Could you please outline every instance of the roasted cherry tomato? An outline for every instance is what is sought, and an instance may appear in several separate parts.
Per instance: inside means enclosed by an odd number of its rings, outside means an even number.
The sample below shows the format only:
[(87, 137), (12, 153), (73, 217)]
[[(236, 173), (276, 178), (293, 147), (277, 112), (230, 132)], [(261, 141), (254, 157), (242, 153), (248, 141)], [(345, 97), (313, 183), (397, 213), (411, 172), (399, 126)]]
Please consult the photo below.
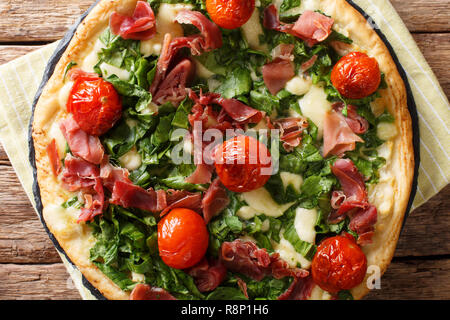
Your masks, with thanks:
[(314, 282), (323, 289), (331, 293), (336, 293), (342, 290), (348, 290), (360, 284), (364, 279), (367, 268), (367, 260), (365, 255), (355, 241), (343, 236), (335, 236), (324, 240), (318, 247), (317, 251), (313, 259), (311, 270)]
[(159, 253), (163, 261), (169, 266), (178, 269), (183, 269), (188, 268), (198, 263), (204, 256), (208, 247), (209, 235), (203, 218), (197, 213), (189, 209), (177, 208), (170, 211), (158, 224), (158, 243)]
[(381, 81), (381, 74), (378, 63), (375, 59), (370, 57), (364, 53), (358, 52), (352, 52), (342, 58), (334, 67), (331, 74), (331, 81), (334, 86), (345, 98), (354, 99), (360, 99), (368, 96), (377, 91)]
[(226, 29), (233, 29), (238, 28), (245, 24), (250, 18), (255, 8), (255, 0), (206, 0), (206, 8), (212, 20), (219, 26)]
[(265, 185), (271, 174), (271, 156), (269, 151), (266, 146), (254, 138), (241, 135), (228, 140), (218, 147), (215, 153), (215, 165), (216, 171), (223, 185), (230, 190), (236, 192), (246, 192), (257, 189)]
[(122, 111), (122, 104), (119, 96), (112, 84), (98, 77), (78, 77), (75, 81), (70, 93), (67, 105), (67, 111), (73, 114), (75, 120), (83, 131), (89, 134), (97, 136), (101, 135), (105, 133), (114, 126), (115, 122), (121, 117)]

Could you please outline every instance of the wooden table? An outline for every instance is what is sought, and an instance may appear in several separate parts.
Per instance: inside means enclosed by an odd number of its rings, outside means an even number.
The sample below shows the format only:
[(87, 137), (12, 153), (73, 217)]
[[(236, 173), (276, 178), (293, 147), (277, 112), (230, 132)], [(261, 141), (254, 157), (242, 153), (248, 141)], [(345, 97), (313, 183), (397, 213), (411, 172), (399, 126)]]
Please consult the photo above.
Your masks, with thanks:
[[(0, 145), (0, 299), (81, 299), (52, 244), (44, 230), (18, 180), (5, 152)], [(371, 292), (367, 299), (450, 299), (450, 189), (449, 185), (425, 205), (411, 213), (399, 241), (395, 256), (387, 272), (381, 280), (381, 289)], [(62, 37), (66, 30), (84, 10), (90, 6), (93, 0), (0, 0), (0, 65)], [(450, 70), (448, 66), (450, 59), (450, 0), (391, 0), (404, 20), (439, 80), (447, 96), (450, 96)]]

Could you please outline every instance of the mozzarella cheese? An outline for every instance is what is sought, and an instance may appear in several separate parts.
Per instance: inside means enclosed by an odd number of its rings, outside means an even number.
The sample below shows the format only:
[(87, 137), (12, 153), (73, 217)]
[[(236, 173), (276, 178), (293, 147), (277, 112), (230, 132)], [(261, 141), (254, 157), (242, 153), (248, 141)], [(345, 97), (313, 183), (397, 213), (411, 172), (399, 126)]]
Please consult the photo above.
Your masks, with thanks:
[[(251, 209), (252, 210), (248, 209), (247, 216), (251, 216), (250, 218), (257, 214), (265, 214), (266, 216), (277, 217), (282, 216), (284, 212), (292, 206), (293, 202), (281, 205), (275, 202), (272, 198), (269, 192), (263, 187), (252, 191), (246, 192), (241, 194), (242, 199), (246, 202)], [(238, 210), (238, 214), (241, 214)]]
[(295, 95), (301, 96), (306, 94), (310, 89), (312, 85), (312, 80), (309, 78), (305, 78), (298, 76), (296, 76), (289, 81), (288, 81), (285, 87), (286, 90)]
[(81, 69), (87, 72), (94, 72), (94, 67), (98, 62), (98, 53), (100, 53), (101, 49), (105, 48), (105, 45), (98, 39), (95, 43), (93, 48), (89, 53), (83, 60), (80, 65)]
[(248, 44), (250, 48), (257, 50), (264, 51), (268, 51), (267, 44), (260, 44), (260, 39), (259, 41), (260, 36), (264, 34), (263, 29), (260, 22), (259, 10), (254, 10), (253, 14), (247, 22), (241, 27), (242, 33)]
[(67, 102), (70, 94), (71, 88), (72, 90), (73, 82), (68, 80), (60, 90), (58, 94), (58, 101), (61, 108), (64, 109), (66, 108)]
[(300, 188), (303, 183), (303, 178), (301, 175), (295, 174), (288, 172), (280, 172), (280, 176), (283, 183), (285, 189), (290, 185), (298, 192), (300, 192)]
[(48, 132), (48, 135), (50, 139), (55, 139), (55, 141), (57, 148), (59, 152), (59, 156), (62, 157), (64, 152), (66, 148), (66, 140), (62, 133), (60, 129), (58, 121), (54, 121), (51, 126)]
[(387, 141), (392, 139), (397, 136), (398, 132), (395, 123), (392, 123), (382, 122), (378, 124), (377, 129), (377, 136), (382, 140)]
[(72, 207), (64, 208), (58, 204), (50, 204), (44, 207), (43, 212), (44, 216), (49, 219), (53, 232), (58, 234), (65, 239), (71, 239), (75, 238), (82, 233), (82, 229), (81, 225), (77, 223), (78, 215), (79, 217), (80, 210)]
[(303, 115), (308, 118), (311, 119), (318, 128), (318, 139), (321, 139), (323, 136), (323, 130), (324, 118), (327, 113), (332, 109), (332, 103), (327, 100), (327, 96), (323, 88), (316, 85), (312, 85), (309, 91), (299, 100), (299, 104)]
[(331, 300), (332, 297), (330, 293), (322, 289), (317, 285), (315, 285), (312, 290), (311, 293), (310, 298), (309, 296), (308, 300)]
[(316, 235), (315, 227), (318, 215), (317, 210), (313, 209), (310, 210), (302, 208), (297, 208), (294, 223), (295, 228), (300, 239), (301, 240), (311, 243), (315, 243), (315, 239)]
[(192, 5), (186, 4), (175, 4), (161, 3), (158, 13), (156, 17), (156, 25), (157, 33), (152, 39), (141, 41), (140, 49), (143, 56), (158, 55), (161, 53), (162, 44), (166, 33), (170, 33), (173, 38), (183, 36), (183, 30), (180, 24), (174, 22), (176, 15), (181, 11), (187, 9), (193, 9)]
[[(308, 269), (311, 265), (311, 262), (304, 257), (296, 251), (292, 244), (281, 235), (280, 242), (278, 243), (274, 243), (275, 252), (279, 253), (281, 258), (287, 262), (291, 267), (296, 267), (299, 263), (302, 268)], [(283, 234), (283, 231), (280, 233)]]
[(137, 151), (135, 147), (132, 148), (132, 149), (119, 158), (119, 161), (123, 167), (124, 167), (131, 171), (138, 169), (141, 165), (142, 164), (142, 160), (141, 156)]
[(130, 76), (130, 72), (126, 70), (117, 67), (104, 62), (99, 65), (103, 75), (105, 78), (111, 75), (115, 75), (121, 80), (125, 81), (129, 80)]

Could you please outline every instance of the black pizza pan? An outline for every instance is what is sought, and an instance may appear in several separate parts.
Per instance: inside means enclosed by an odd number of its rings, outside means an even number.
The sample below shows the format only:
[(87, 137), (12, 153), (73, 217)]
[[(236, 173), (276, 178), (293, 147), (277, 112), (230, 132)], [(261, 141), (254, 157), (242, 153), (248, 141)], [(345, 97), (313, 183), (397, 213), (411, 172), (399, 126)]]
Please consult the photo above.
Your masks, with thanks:
[[(89, 13), (100, 0), (97, 0), (86, 12), (81, 15), (60, 41), (57, 47), (48, 62), (45, 68), (42, 80), (33, 101), (32, 108), (32, 113), (29, 125), (29, 134), (28, 138), (29, 150), (29, 160), (32, 168), (33, 176), (33, 193), (35, 202), (35, 206), (42, 224), (49, 237), (60, 254), (64, 256), (74, 269), (78, 269), (65, 252), (53, 234), (49, 230), (43, 217), (43, 208), (40, 189), (37, 179), (37, 171), (35, 157), (35, 151), (32, 136), (32, 126), (36, 105), (42, 93), (43, 89), (49, 80), (53, 73), (56, 65), (65, 51), (74, 35), (78, 27)], [(412, 188), (406, 212), (404, 217), (402, 230), (411, 207), (416, 193), (417, 187), (418, 170), (420, 161), (420, 153), (418, 115), (415, 102), (407, 76), (393, 48), (385, 36), (379, 28), (375, 27), (374, 30), (386, 45), (391, 55), (406, 86), (408, 109), (412, 119), (413, 135), (413, 142), (415, 161), (414, 176)], [(103, 300), (107, 299), (82, 275), (82, 284), (96, 299)], [(375, 21), (351, 0), (346, 1), (355, 8), (359, 12), (373, 25)]]

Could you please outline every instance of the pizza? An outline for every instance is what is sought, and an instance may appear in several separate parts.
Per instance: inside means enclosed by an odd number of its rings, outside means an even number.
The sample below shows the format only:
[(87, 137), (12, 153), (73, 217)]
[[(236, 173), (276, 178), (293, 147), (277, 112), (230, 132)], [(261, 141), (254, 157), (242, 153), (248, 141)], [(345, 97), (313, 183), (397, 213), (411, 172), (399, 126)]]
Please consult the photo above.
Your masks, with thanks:
[(385, 44), (360, 13), (344, 0), (191, 0), (167, 1), (100, 0), (78, 27), (36, 103), (32, 124), (32, 138), (43, 220), (62, 249), (87, 280), (108, 299), (156, 300), (161, 299), (273, 299), (286, 300), (333, 299), (360, 299), (370, 290), (374, 275), (382, 276), (392, 258), (411, 192), (414, 169), (411, 122), (404, 83)]

